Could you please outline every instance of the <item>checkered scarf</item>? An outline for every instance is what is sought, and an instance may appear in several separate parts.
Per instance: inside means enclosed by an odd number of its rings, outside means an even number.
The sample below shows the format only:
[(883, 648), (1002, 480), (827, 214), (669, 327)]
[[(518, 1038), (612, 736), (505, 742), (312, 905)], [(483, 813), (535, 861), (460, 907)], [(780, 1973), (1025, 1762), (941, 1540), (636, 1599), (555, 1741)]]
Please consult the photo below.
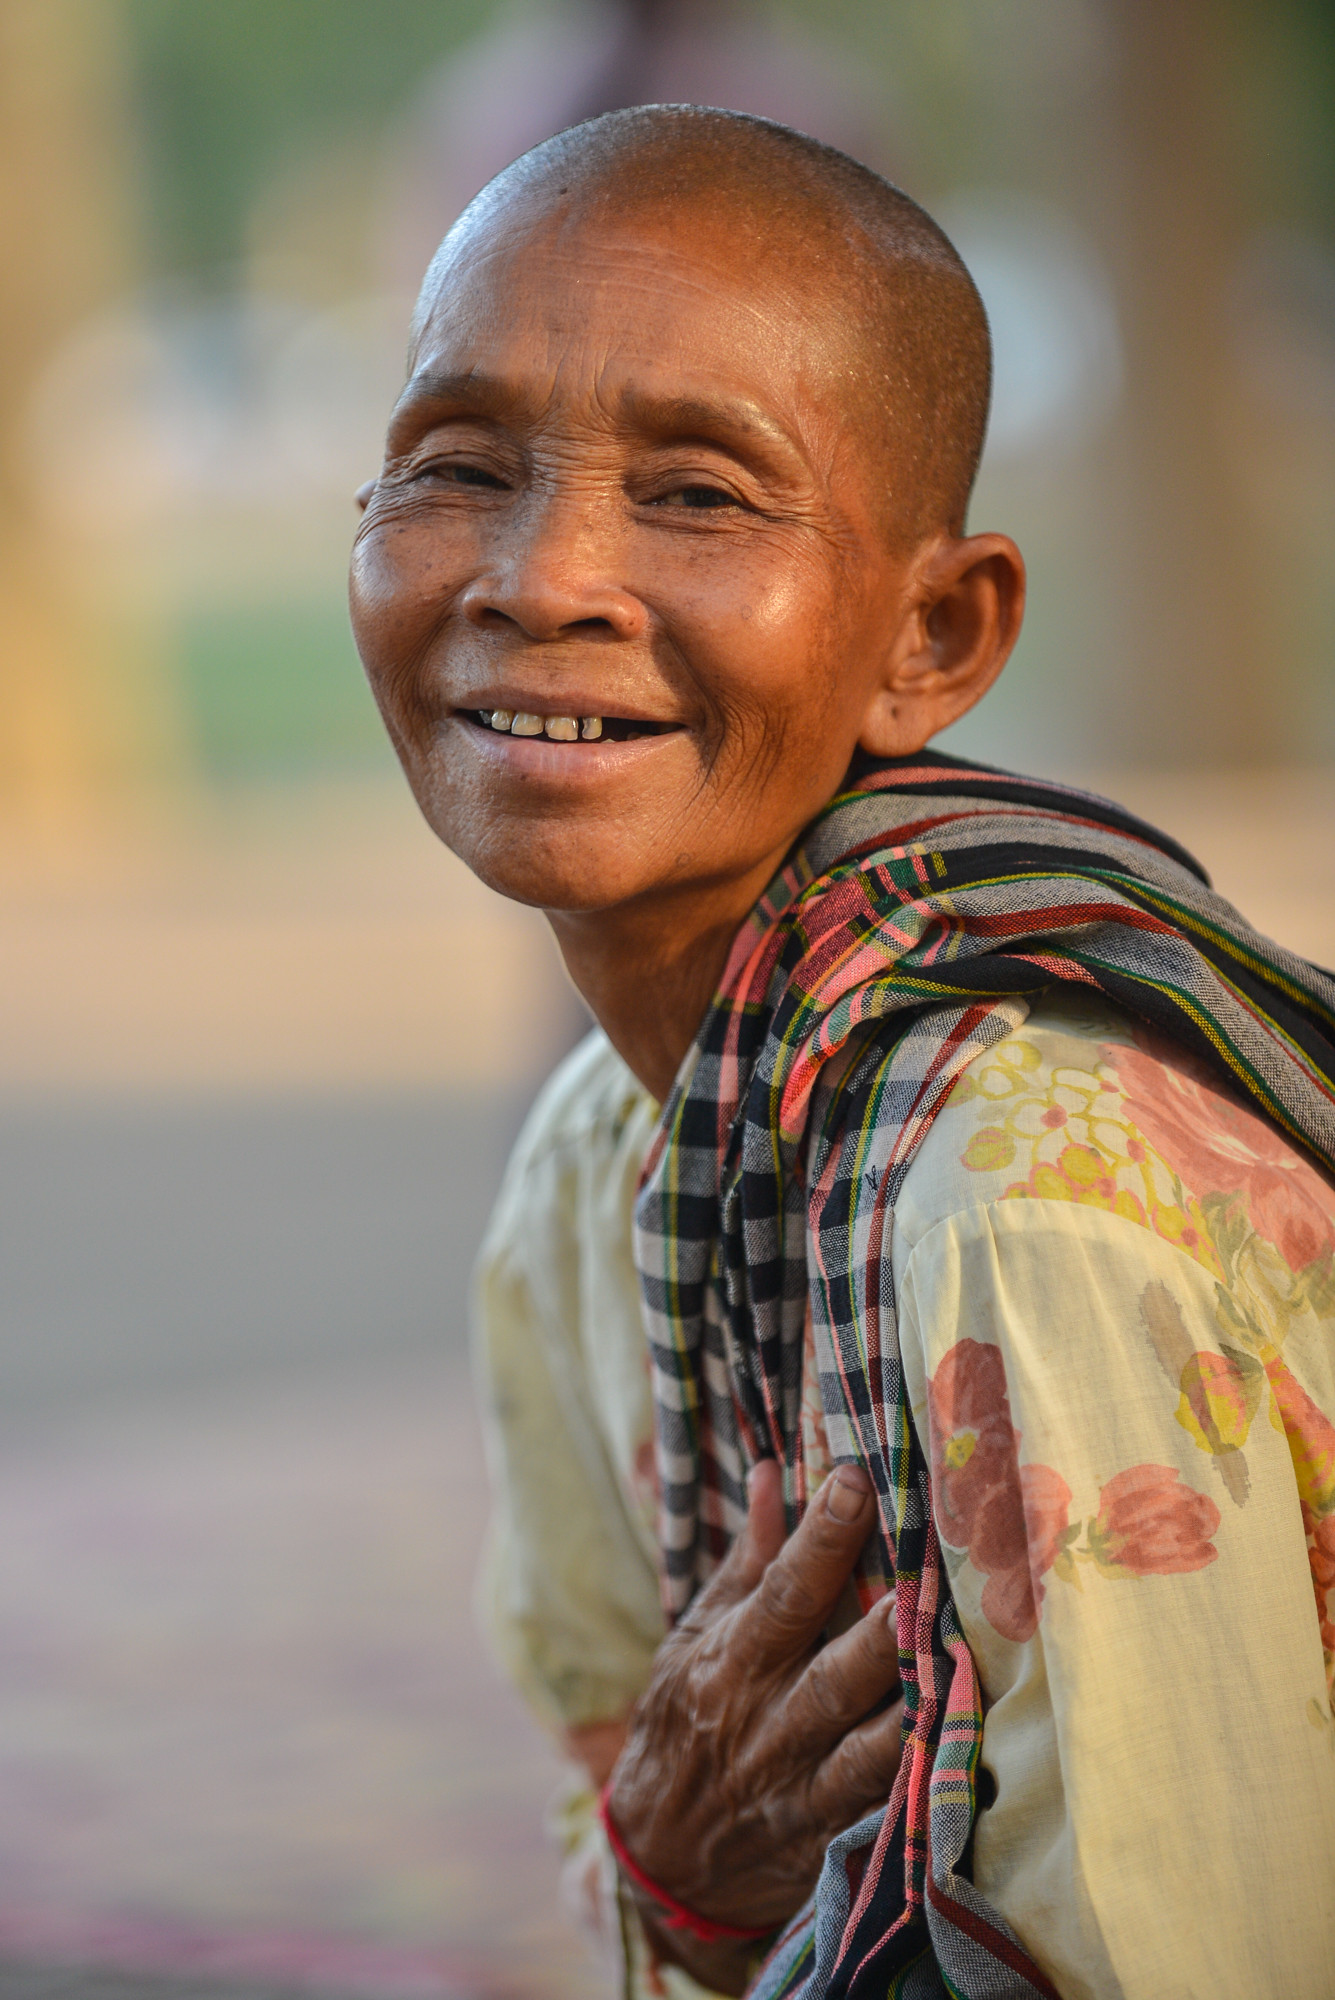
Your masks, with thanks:
[(911, 1419), (897, 1339), (890, 1256), (895, 1198), (920, 1142), (963, 1068), (1026, 1019), (1030, 998), (1058, 981), (1092, 986), (1223, 1070), (1280, 1128), (1328, 1164), (1335, 1161), (1335, 980), (1252, 931), (1175, 844), (1103, 800), (926, 752), (913, 759), (860, 764), (804, 837), (737, 937), (717, 996), (662, 1113), (636, 1211), (636, 1250), (651, 1339), (662, 1497), (662, 1551), (668, 1612), (678, 1617), (745, 1524), (745, 1472), (762, 1455), (779, 1460), (791, 1526), (808, 1498), (800, 1419), (803, 1345), (809, 1312), (831, 1456), (865, 1465), (879, 1496), (879, 1565), (895, 1586), (905, 1711), (903, 1760), (888, 1805), (833, 1845), (814, 1900), (772, 1952), (752, 1994), (822, 2000), (893, 1995), (1028, 2000), (1053, 1988), (966, 1876), (983, 1720), (978, 1678), (957, 1618), (933, 1521), (929, 1468)]

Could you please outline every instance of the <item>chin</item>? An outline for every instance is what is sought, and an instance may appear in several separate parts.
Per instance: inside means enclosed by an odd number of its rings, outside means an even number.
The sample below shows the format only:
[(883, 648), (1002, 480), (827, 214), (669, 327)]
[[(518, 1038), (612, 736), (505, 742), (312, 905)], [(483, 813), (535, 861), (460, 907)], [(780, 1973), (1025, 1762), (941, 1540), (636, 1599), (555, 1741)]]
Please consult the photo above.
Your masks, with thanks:
[(578, 829), (567, 822), (551, 834), (529, 823), (511, 821), (479, 831), (475, 826), (462, 827), (430, 813), (426, 816), (443, 842), (485, 886), (510, 900), (545, 911), (579, 913), (612, 908), (654, 886), (628, 855), (626, 842), (604, 829)]

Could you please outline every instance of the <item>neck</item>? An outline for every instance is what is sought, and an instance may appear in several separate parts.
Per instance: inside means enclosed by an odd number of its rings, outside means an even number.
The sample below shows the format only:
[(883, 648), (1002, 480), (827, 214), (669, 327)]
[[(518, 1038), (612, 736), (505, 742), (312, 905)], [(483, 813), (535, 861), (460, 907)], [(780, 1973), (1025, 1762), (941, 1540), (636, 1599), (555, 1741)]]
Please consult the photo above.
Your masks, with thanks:
[(714, 995), (738, 929), (777, 868), (781, 855), (768, 858), (743, 879), (702, 890), (678, 891), (595, 912), (546, 911), (571, 979), (623, 1060), (658, 1102), (663, 1102)]

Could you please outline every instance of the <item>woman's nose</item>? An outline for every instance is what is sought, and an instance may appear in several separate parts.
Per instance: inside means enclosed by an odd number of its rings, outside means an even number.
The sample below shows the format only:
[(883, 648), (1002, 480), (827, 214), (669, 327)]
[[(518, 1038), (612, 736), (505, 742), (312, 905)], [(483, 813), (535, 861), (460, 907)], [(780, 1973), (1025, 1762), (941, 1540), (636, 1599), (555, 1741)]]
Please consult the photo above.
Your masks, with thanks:
[(625, 639), (638, 637), (648, 624), (645, 606), (618, 578), (619, 537), (614, 526), (575, 501), (556, 499), (531, 503), (505, 524), (502, 540), (488, 551), (488, 560), (459, 596), (460, 609), (472, 624), (484, 628), (511, 625), (533, 640), (549, 640), (573, 631), (603, 628), (607, 635)]

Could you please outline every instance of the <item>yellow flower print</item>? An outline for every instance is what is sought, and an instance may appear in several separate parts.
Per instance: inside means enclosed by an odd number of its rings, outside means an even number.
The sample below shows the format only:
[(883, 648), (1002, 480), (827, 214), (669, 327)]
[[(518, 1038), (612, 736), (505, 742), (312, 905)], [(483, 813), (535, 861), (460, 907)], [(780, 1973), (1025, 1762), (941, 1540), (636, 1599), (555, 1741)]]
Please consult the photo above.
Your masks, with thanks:
[(962, 1430), (954, 1433), (945, 1443), (942, 1454), (945, 1465), (952, 1470), (958, 1470), (966, 1466), (972, 1457), (978, 1442), (977, 1432), (969, 1430)]
[(1236, 1507), (1246, 1505), (1250, 1491), (1250, 1474), (1242, 1448), (1267, 1387), (1261, 1360), (1230, 1345), (1221, 1353), (1195, 1348), (1176, 1298), (1163, 1282), (1151, 1279), (1141, 1294), (1140, 1307), (1143, 1326), (1162, 1371), (1179, 1395), (1175, 1418), (1199, 1449), (1211, 1455), (1216, 1470)]
[(964, 1163), (970, 1170), (980, 1172), (999, 1171), (1010, 1165), (1014, 1158), (1016, 1149), (1014, 1139), (1001, 1128), (991, 1126), (982, 1128), (972, 1136), (962, 1157)]
[(1175, 1418), (1200, 1449), (1214, 1455), (1241, 1450), (1246, 1440), (1264, 1390), (1265, 1374), (1259, 1363), (1241, 1354), (1220, 1355), (1206, 1349), (1193, 1352), (1181, 1371), (1181, 1395)]
[(994, 1054), (994, 1061), (1004, 1068), (1010, 1068), (1023, 1072), (1035, 1070), (1041, 1065), (1040, 1051), (1031, 1043), (1021, 1039), (1009, 1039), (998, 1046)]
[(1007, 1040), (991, 1052), (985, 1063), (978, 1067), (976, 1074), (963, 1073), (951, 1090), (948, 1101), (952, 1106), (960, 1106), (976, 1098), (995, 1101), (1010, 1097), (1025, 1087), (1025, 1074), (1039, 1068), (1042, 1058), (1034, 1044), (1020, 1040)]
[(1186, 1252), (1199, 1264), (1217, 1278), (1222, 1278), (1224, 1274), (1207, 1222), (1198, 1202), (1193, 1197), (1187, 1197), (1186, 1205), (1154, 1202), (1150, 1215), (1150, 1225), (1160, 1237)]
[(1040, 1161), (1031, 1170), (1027, 1182), (1013, 1184), (1005, 1192), (1004, 1198), (1018, 1198), (1026, 1195), (1038, 1199), (1071, 1201), (1079, 1198), (1082, 1190), (1072, 1177), (1063, 1171), (1061, 1161), (1056, 1164)]
[(1131, 1190), (1119, 1187), (1102, 1154), (1090, 1146), (1077, 1142), (1067, 1143), (1054, 1162), (1038, 1161), (1025, 1181), (1011, 1184), (1004, 1191), (1002, 1199), (1027, 1198), (1078, 1202), (1120, 1215), (1143, 1226), (1148, 1226), (1146, 1214), (1142, 1204)]
[[(1148, 1229), (1185, 1252), (1217, 1279), (1224, 1275), (1205, 1216), (1196, 1201), (1188, 1196), (1186, 1206), (1158, 1201), (1147, 1183), (1152, 1202), (1149, 1211), (1135, 1191), (1119, 1183), (1114, 1165), (1100, 1149), (1079, 1141), (1067, 1142), (1054, 1161), (1038, 1160), (1025, 1180), (1012, 1183), (1003, 1192), (1002, 1199), (1034, 1199), (1075, 1202), (1101, 1209)], [(1008, 1135), (996, 1127), (974, 1136), (976, 1141), (987, 1138), (976, 1162), (966, 1150), (965, 1164), (980, 1167), (1004, 1165), (1003, 1147)]]

